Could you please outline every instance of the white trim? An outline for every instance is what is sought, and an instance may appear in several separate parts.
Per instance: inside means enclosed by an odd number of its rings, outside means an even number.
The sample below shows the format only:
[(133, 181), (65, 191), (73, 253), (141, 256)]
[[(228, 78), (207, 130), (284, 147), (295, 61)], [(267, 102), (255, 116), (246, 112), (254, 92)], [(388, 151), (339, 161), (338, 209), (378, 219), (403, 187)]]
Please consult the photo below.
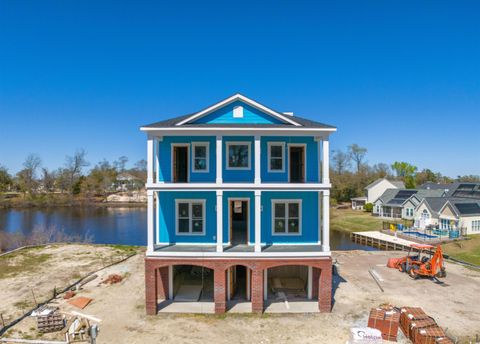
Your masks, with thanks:
[[(225, 144), (225, 160), (225, 169), (228, 170), (251, 170), (251, 142), (249, 141), (226, 141)], [(246, 145), (248, 148), (248, 156), (247, 160), (248, 162), (248, 166), (246, 167), (230, 167), (229, 164), (229, 147), (235, 145), (242, 145), (240, 146)]]
[(221, 190), (217, 190), (216, 193), (216, 226), (217, 226), (216, 231), (216, 239), (217, 245), (216, 249), (218, 253), (223, 251), (223, 191)]
[[(141, 127), (140, 131), (151, 132), (165, 131), (164, 136), (172, 136), (179, 135), (184, 136), (186, 132), (193, 134), (198, 133), (202, 133), (198, 135), (203, 135), (207, 132), (222, 132), (222, 134), (226, 136), (231, 135), (238, 135), (243, 136), (251, 134), (251, 132), (262, 132), (266, 136), (278, 136), (278, 132), (283, 132), (283, 136), (318, 136), (319, 133), (328, 135), (332, 132), (336, 132), (338, 128), (328, 128), (296, 127), (292, 128), (284, 127), (278, 127), (274, 128), (270, 127), (160, 127), (156, 128), (146, 127)], [(171, 133), (173, 132), (177, 132), (177, 134)]]
[(176, 124), (176, 126), (180, 126), (191, 121), (208, 114), (226, 105), (235, 101), (240, 100), (258, 109), (282, 120), (295, 126), (301, 126), (298, 123), (273, 110), (242, 95), (238, 93), (207, 108), (183, 120)]
[(155, 140), (154, 136), (148, 135), (147, 142), (147, 183), (152, 183), (155, 181), (154, 176), (154, 156), (155, 148), (154, 150), (155, 142), (154, 144)]
[(216, 184), (222, 184), (223, 182), (223, 168), (222, 159), (223, 153), (222, 155), (223, 145), (223, 137), (221, 136), (216, 136), (216, 143), (215, 141), (216, 148), (215, 152), (216, 156)]
[(154, 192), (151, 190), (147, 190), (147, 253), (153, 252), (154, 251), (155, 233), (154, 216), (155, 212), (155, 208), (154, 201), (155, 203)]
[(254, 183), (256, 184), (260, 184), (261, 182), (261, 138), (259, 135), (255, 135), (254, 140), (254, 154), (255, 152), (254, 159)]
[(255, 220), (255, 226), (254, 247), (254, 252), (257, 253), (261, 253), (261, 208), (261, 191), (259, 190), (255, 190), (254, 194), (255, 206)]
[[(176, 236), (200, 236), (205, 235), (206, 231), (205, 232), (206, 226), (206, 199), (175, 199), (175, 232)], [(178, 228), (179, 212), (178, 214), (179, 207), (179, 203), (187, 203), (189, 207), (189, 233), (180, 233)], [(193, 217), (192, 206), (195, 203), (202, 203), (202, 232), (192, 232), (192, 227)]]
[(243, 118), (244, 116), (244, 111), (243, 106), (235, 106), (233, 109), (233, 118)]
[(329, 141), (328, 137), (324, 138), (323, 137), (322, 144), (322, 162), (321, 160), (322, 168), (322, 183), (330, 183), (330, 177), (329, 172), (330, 174), (329, 167), (330, 169), (329, 162)]
[[(286, 157), (285, 150), (285, 142), (272, 141), (268, 141), (267, 144), (267, 171), (270, 173), (285, 173), (285, 155)], [(281, 170), (272, 170), (271, 167), (270, 163), (271, 159), (271, 147), (274, 146), (281, 146), (282, 148), (282, 158), (281, 156), (282, 162), (282, 166)]]
[(235, 201), (246, 201), (247, 203), (247, 240), (246, 244), (248, 245), (250, 241), (250, 221), (251, 217), (250, 212), (251, 214), (250, 207), (250, 198), (248, 197), (228, 197), (227, 199), (228, 211), (228, 222), (229, 238), (229, 242), (233, 242), (230, 234), (233, 232), (231, 226), (232, 226), (231, 219), (231, 211), (230, 202)]
[(304, 153), (304, 174), (303, 178), (304, 182), (302, 184), (307, 182), (307, 145), (304, 143), (288, 143), (287, 147), (288, 155), (288, 182), (291, 183), (290, 178), (290, 170), (291, 162), (290, 151), (290, 147), (303, 147)]
[[(210, 151), (209, 146), (210, 148), (210, 143), (208, 142), (192, 142), (192, 152), (191, 156), (192, 162), (191, 160), (192, 171), (196, 173), (209, 173), (210, 159)], [(195, 153), (195, 149), (197, 146), (202, 147), (206, 147), (206, 157), (205, 155), (206, 163), (206, 169), (204, 170), (197, 170), (195, 166), (195, 160), (196, 158)]]
[[(302, 199), (271, 199), (271, 236), (302, 236)], [(290, 218), (288, 212), (288, 204), (298, 204), (299, 208), (298, 220), (299, 222), (299, 233), (290, 233), (288, 229), (288, 222)], [(285, 233), (275, 233), (275, 204), (285, 204)]]
[(312, 266), (308, 266), (308, 270), (307, 285), (307, 297), (310, 301), (312, 298), (312, 282), (313, 270)]
[(155, 183), (155, 184), (146, 184), (147, 189), (178, 191), (189, 191), (194, 190), (215, 191), (219, 189), (244, 191), (255, 190), (281, 191), (285, 190), (292, 191), (316, 191), (330, 189), (332, 184), (312, 183), (263, 183), (259, 184), (251, 183), (222, 183), (218, 184), (214, 183)]
[(156, 237), (155, 241), (157, 245), (158, 244), (160, 243), (160, 215), (159, 217), (160, 209), (160, 204), (159, 193), (158, 191), (154, 191), (154, 192), (156, 195), (156, 197), (154, 195), (154, 199), (156, 198), (156, 207), (154, 207), (155, 217), (155, 221), (156, 227), (154, 232)]
[(280, 257), (287, 258), (295, 258), (302, 259), (310, 257), (331, 257), (331, 251), (307, 252), (269, 252), (271, 253), (263, 252), (204, 252), (200, 251), (190, 252), (183, 252), (155, 251), (153, 252), (147, 252), (146, 256), (157, 257), (177, 257), (206, 258), (222, 258), (227, 257), (231, 259), (239, 258), (240, 262), (246, 258), (276, 258)]
[(171, 143), (171, 183), (174, 183), (174, 148), (177, 147), (187, 147), (187, 182), (191, 181), (190, 180), (190, 144), (188, 143)]

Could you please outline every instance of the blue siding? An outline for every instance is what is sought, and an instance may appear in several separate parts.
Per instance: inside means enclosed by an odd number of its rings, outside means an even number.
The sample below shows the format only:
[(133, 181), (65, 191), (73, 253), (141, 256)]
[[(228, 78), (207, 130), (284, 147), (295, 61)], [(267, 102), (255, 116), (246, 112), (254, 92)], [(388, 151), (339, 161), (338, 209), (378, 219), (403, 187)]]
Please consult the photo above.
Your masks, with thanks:
[[(223, 155), (222, 159), (223, 163), (223, 182), (254, 182), (254, 158), (255, 154), (254, 143), (254, 137), (232, 136), (224, 136), (223, 139), (223, 149), (222, 147)], [(226, 169), (227, 163), (227, 155), (226, 142), (250, 142), (250, 147), (251, 151), (250, 158), (250, 170), (230, 170)]]
[[(166, 192), (159, 192), (159, 196), (160, 206), (158, 210), (158, 219), (159, 229), (157, 229), (157, 237), (161, 243), (208, 243), (212, 244), (216, 243), (216, 214), (215, 210), (216, 202), (216, 192)], [(202, 199), (206, 200), (205, 209), (206, 222), (205, 223), (205, 235), (176, 235), (176, 228), (175, 217), (176, 213), (175, 204), (175, 199)]]
[(249, 243), (253, 244), (255, 236), (255, 215), (254, 192), (244, 191), (225, 191), (223, 194), (223, 242), (227, 244), (230, 240), (229, 215), (229, 211), (228, 198), (249, 198), (249, 207), (248, 211), (249, 221)]
[[(192, 122), (193, 123), (201, 123), (224, 124), (279, 124), (283, 122), (274, 117), (248, 105), (245, 103), (240, 101), (236, 101), (221, 108)], [(243, 118), (233, 118), (233, 109), (237, 106), (243, 106)]]
[[(318, 182), (318, 176), (320, 163), (318, 160), (318, 142), (315, 141), (313, 137), (289, 137), (279, 136), (277, 137), (261, 137), (261, 149), (262, 153), (261, 158), (261, 174), (262, 182), (288, 182), (288, 169), (289, 163), (288, 144), (306, 144), (306, 182)], [(268, 142), (285, 142), (285, 148), (284, 155), (285, 159), (285, 168), (284, 172), (268, 172)]]
[[(189, 144), (189, 164), (190, 182), (215, 182), (216, 176), (216, 146), (215, 137), (211, 136), (187, 137), (166, 136), (159, 143), (160, 164), (158, 174), (158, 181), (172, 181), (172, 144), (177, 143)], [(193, 172), (193, 156), (192, 143), (195, 142), (209, 142), (209, 172)]]
[[(262, 192), (261, 202), (262, 206), (262, 215), (261, 219), (262, 229), (262, 244), (272, 244), (276, 243), (289, 244), (310, 243), (315, 244), (319, 242), (318, 233), (318, 192)], [(301, 235), (272, 235), (272, 200), (279, 199), (285, 200), (290, 199), (300, 199), (302, 202)]]

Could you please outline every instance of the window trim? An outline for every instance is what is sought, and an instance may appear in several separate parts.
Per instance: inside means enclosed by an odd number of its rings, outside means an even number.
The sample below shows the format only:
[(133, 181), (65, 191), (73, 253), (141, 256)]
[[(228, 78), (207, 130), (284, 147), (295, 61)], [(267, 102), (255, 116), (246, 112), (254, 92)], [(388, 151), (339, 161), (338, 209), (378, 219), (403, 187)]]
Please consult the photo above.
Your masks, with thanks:
[[(251, 170), (251, 142), (249, 141), (227, 141), (225, 144), (225, 158), (225, 169), (228, 170), (234, 170), (232, 171), (239, 170)], [(248, 166), (246, 167), (230, 167), (229, 164), (229, 147), (233, 145), (246, 145), (248, 148), (248, 157), (247, 162), (248, 160)]]
[[(206, 231), (206, 199), (175, 199), (175, 234), (178, 236), (198, 236), (205, 235)], [(179, 203), (188, 203), (189, 207), (189, 232), (179, 232)], [(192, 225), (193, 219), (192, 204), (197, 203), (202, 204), (202, 232), (192, 232)]]
[[(196, 173), (209, 173), (210, 152), (209, 149), (210, 143), (208, 142), (192, 142), (192, 155), (191, 153), (192, 159), (192, 163), (191, 161), (192, 167), (192, 171)], [(196, 169), (195, 165), (195, 161), (196, 157), (195, 149), (197, 146), (202, 147), (206, 147), (206, 157), (205, 155), (206, 163), (206, 169), (204, 170), (200, 170)]]
[[(272, 236), (302, 236), (302, 199), (271, 199), (271, 232)], [(286, 211), (285, 215), (286, 223), (287, 224), (285, 233), (275, 233), (275, 204), (286, 204)], [(299, 217), (298, 215), (299, 223), (299, 233), (292, 233), (288, 232), (288, 222), (289, 218), (288, 213), (288, 204), (295, 203), (299, 205)]]
[[(267, 144), (267, 169), (268, 173), (285, 173), (285, 146), (286, 146), (285, 142), (271, 141), (270, 140)], [(271, 152), (271, 147), (273, 146), (281, 146), (282, 148), (282, 157), (281, 155), (282, 163), (282, 168), (278, 170), (272, 170), (271, 167), (271, 157), (272, 159)]]

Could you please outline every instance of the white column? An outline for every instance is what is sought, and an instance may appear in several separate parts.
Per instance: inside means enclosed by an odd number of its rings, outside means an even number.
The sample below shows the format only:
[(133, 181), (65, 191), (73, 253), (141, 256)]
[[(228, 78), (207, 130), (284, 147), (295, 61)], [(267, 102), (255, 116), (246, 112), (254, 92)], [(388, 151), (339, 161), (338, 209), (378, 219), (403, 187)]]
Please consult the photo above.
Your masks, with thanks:
[(156, 181), (156, 183), (164, 183), (164, 181), (160, 181), (159, 179), (160, 165), (160, 159), (159, 144), (162, 140), (163, 142), (163, 137), (156, 137), (156, 139), (154, 141), (154, 153), (155, 157), (154, 174), (154, 181)]
[(154, 181), (154, 166), (155, 162), (154, 153), (154, 140), (153, 136), (149, 135), (148, 134), (147, 143), (147, 184), (152, 184)]
[(316, 141), (318, 146), (317, 151), (318, 170), (318, 183), (321, 183), (322, 181), (322, 138), (320, 137), (315, 137), (315, 141)]
[(154, 192), (151, 190), (147, 190), (147, 254), (153, 252), (154, 250), (155, 226), (154, 225), (154, 213), (155, 209), (154, 204)]
[(309, 300), (312, 299), (312, 267), (310, 266), (308, 266), (308, 277), (307, 282), (308, 280), (307, 289), (307, 297)]
[(217, 136), (216, 139), (216, 183), (219, 184), (223, 183), (222, 169), (223, 169), (222, 165), (222, 161), (223, 153), (222, 154), (223, 149), (223, 145), (222, 141), (223, 137), (221, 136)]
[(254, 181), (255, 184), (260, 184), (261, 182), (261, 145), (260, 136), (256, 135), (254, 141), (254, 150), (255, 154), (254, 165), (254, 170), (255, 174)]
[(257, 252), (261, 252), (261, 191), (259, 190), (255, 190), (255, 242), (254, 251)]
[(330, 211), (329, 207), (330, 191), (328, 190), (324, 190), (323, 192), (322, 217), (322, 250), (328, 252), (330, 251), (329, 231), (330, 225)]
[(329, 173), (329, 142), (328, 137), (327, 137), (323, 139), (323, 143), (322, 168), (322, 183), (327, 184), (331, 183), (330, 182)]
[(318, 231), (318, 242), (319, 246), (321, 244), (323, 239), (322, 230), (322, 206), (323, 197), (321, 196), (323, 195), (321, 191), (319, 191), (318, 194), (318, 207), (317, 211)]
[(169, 266), (168, 267), (168, 279), (169, 285), (168, 289), (169, 293), (168, 298), (171, 300), (173, 300), (173, 266), (171, 265)]
[(263, 280), (264, 286), (263, 290), (264, 292), (264, 301), (267, 301), (268, 297), (268, 269), (265, 269), (264, 272), (264, 276)]
[(223, 191), (221, 190), (217, 190), (216, 193), (217, 198), (216, 199), (217, 224), (217, 252), (223, 252)]

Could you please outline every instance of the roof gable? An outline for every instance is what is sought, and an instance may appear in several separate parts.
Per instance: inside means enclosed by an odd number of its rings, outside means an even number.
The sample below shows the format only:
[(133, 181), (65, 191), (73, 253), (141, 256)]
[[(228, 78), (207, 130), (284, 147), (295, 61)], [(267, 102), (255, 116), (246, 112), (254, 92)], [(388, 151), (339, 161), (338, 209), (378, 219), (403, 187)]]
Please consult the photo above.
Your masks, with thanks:
[[(224, 123), (233, 124), (286, 124), (294, 126), (300, 126), (290, 115), (286, 115), (271, 109), (259, 103), (240, 94), (236, 94), (187, 117), (176, 124), (177, 126), (181, 126), (185, 124), (205, 124), (203, 123), (214, 124)], [(235, 106), (242, 106), (242, 116), (233, 116)]]

